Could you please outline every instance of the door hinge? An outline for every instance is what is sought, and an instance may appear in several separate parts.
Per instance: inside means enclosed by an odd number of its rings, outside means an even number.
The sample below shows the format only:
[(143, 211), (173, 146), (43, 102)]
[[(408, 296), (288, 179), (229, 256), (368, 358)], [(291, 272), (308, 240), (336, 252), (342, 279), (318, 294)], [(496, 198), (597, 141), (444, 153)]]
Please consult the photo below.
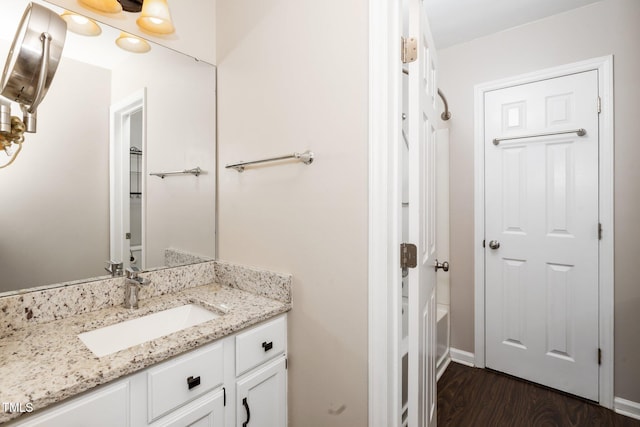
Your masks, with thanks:
[(600, 223), (598, 223), (598, 240), (602, 240), (603, 232), (602, 224)]
[(226, 389), (227, 388), (223, 387), (223, 406), (227, 407), (226, 406), (227, 399), (226, 394)]
[(409, 268), (415, 268), (417, 265), (417, 249), (416, 245), (408, 243), (402, 243), (400, 246), (400, 266), (402, 269)]
[(403, 64), (410, 63), (416, 61), (418, 53), (417, 52), (417, 38), (413, 37), (405, 38), (407, 37), (402, 37), (401, 55), (401, 59)]
[(602, 351), (599, 347), (598, 349), (598, 365), (601, 365), (602, 361)]
[(483, 248), (486, 248), (486, 240), (483, 240), (482, 245)]
[(599, 115), (601, 112), (602, 105), (601, 102), (601, 97), (598, 96), (597, 101), (597, 111)]
[(285, 358), (285, 370), (288, 370), (288, 358)]

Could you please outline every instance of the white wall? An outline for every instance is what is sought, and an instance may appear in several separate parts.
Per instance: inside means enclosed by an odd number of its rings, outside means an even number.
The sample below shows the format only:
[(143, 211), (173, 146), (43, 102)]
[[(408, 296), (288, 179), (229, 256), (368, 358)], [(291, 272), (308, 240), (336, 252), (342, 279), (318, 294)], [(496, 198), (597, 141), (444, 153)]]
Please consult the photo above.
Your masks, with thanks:
[[(0, 203), (3, 219), (0, 228), (0, 292), (102, 275), (105, 260), (109, 258), (108, 237), (108, 107), (110, 103), (110, 71), (65, 58), (61, 63), (47, 95), (38, 110), (38, 128), (36, 134), (26, 134), (22, 151), (12, 165), (0, 171), (1, 180)], [(0, 55), (3, 59), (10, 46), (10, 41), (0, 41)], [(13, 115), (22, 117), (19, 107), (13, 104)], [(0, 151), (0, 165), (9, 159)]]
[[(113, 69), (113, 101), (118, 102), (144, 87), (147, 89), (146, 130), (147, 146), (144, 155), (147, 169), (146, 184), (143, 194), (146, 205), (146, 267), (164, 266), (164, 249), (172, 248), (207, 257), (215, 257), (215, 179), (216, 157), (215, 68), (210, 65), (164, 49), (153, 49), (149, 54), (133, 56)], [(164, 180), (147, 173), (191, 169), (197, 166), (206, 172), (198, 177), (190, 175), (167, 176)]]
[[(367, 425), (367, 297), (368, 89), (368, 1), (219, 0), (217, 10), (218, 20), (219, 216), (219, 259), (291, 273), (293, 277), (293, 307), (289, 320), (289, 414), (291, 427), (358, 427)], [(299, 163), (266, 166), (249, 169), (242, 173), (223, 168), (225, 164), (307, 150), (312, 149), (318, 156), (312, 166)]]
[(638, 167), (640, 123), (638, 119), (640, 92), (640, 50), (637, 45), (640, 40), (640, 3), (636, 0), (605, 0), (582, 8), (439, 51), (441, 87), (449, 100), (453, 116), (450, 123), (451, 231), (451, 347), (474, 352), (473, 222), (474, 138), (473, 132), (474, 84), (609, 54), (614, 54), (615, 114), (615, 389), (616, 396), (640, 403), (640, 366), (637, 362), (640, 351), (640, 289), (636, 267), (640, 246), (640, 171)]

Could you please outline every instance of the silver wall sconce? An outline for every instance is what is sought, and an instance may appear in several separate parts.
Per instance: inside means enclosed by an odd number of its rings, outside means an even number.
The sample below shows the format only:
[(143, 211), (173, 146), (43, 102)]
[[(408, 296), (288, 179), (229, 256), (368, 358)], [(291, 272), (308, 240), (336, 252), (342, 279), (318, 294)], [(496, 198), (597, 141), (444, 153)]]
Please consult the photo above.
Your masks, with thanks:
[[(57, 69), (62, 53), (66, 37), (66, 23), (58, 14), (38, 4), (30, 3), (25, 10), (8, 55), (0, 84), (0, 95), (7, 99), (0, 99), (0, 149), (4, 150), (11, 158), (9, 162), (0, 166), (0, 168), (6, 167), (13, 162), (21, 149), (24, 138), (24, 132), (35, 133), (37, 128), (37, 109), (47, 93)], [(19, 103), (23, 114), (23, 120), (11, 115), (11, 105), (9, 101)], [(10, 147), (14, 144), (18, 145), (17, 151), (13, 154)]]

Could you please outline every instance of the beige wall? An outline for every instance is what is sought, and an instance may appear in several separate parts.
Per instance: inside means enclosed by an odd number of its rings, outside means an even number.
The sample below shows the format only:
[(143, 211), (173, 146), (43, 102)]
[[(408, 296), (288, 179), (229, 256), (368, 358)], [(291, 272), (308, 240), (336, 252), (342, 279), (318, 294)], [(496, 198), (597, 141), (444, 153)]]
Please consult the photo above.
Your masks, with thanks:
[[(103, 261), (109, 257), (108, 236), (108, 130), (111, 73), (105, 69), (65, 58), (61, 62), (50, 89), (38, 110), (38, 126), (36, 134), (26, 134), (22, 150), (13, 164), (0, 171), (2, 183), (1, 198), (3, 226), (0, 232), (0, 292), (103, 275)], [(11, 42), (0, 40), (1, 58), (5, 58)], [(15, 102), (12, 106), (14, 116), (22, 117), (19, 106)], [(0, 164), (5, 164), (9, 158), (0, 151)], [(101, 106), (104, 108), (87, 108), (87, 106)]]
[(165, 265), (164, 252), (165, 248), (172, 248), (207, 257), (215, 258), (215, 219), (216, 157), (215, 88), (216, 80), (215, 67), (170, 50), (154, 46), (150, 53), (143, 55), (133, 55), (127, 60), (117, 65), (113, 70), (112, 97), (114, 103), (121, 101), (142, 88), (146, 88), (147, 103), (146, 114), (146, 150), (144, 154), (148, 173), (164, 171), (179, 171), (199, 166), (205, 173), (198, 177), (190, 176), (160, 177), (145, 175), (146, 192), (143, 196), (146, 204), (146, 239), (144, 243), (146, 254), (145, 268)]
[(474, 84), (609, 54), (614, 54), (615, 104), (615, 384), (615, 396), (640, 402), (640, 366), (637, 362), (640, 351), (640, 288), (636, 266), (640, 247), (640, 167), (639, 121), (640, 79), (640, 3), (636, 0), (605, 0), (586, 7), (439, 51), (440, 67), (440, 83), (452, 109), (450, 152), (451, 201), (451, 347), (474, 352), (473, 215), (474, 149), (473, 132)]
[[(289, 415), (291, 427), (333, 426), (358, 427), (367, 425), (367, 276), (368, 36), (367, 1), (220, 0), (217, 11), (218, 30), (219, 216), (219, 258), (293, 274), (293, 307), (289, 319)], [(243, 174), (223, 167), (229, 163), (307, 150), (316, 152), (316, 161), (309, 166), (298, 163), (249, 168)]]

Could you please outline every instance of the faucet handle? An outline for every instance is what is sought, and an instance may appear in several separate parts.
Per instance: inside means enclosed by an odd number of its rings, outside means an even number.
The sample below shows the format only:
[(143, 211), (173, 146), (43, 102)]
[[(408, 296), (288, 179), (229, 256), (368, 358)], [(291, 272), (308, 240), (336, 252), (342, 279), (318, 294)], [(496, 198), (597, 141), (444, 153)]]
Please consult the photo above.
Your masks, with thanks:
[(105, 270), (110, 273), (112, 277), (118, 277), (123, 275), (123, 264), (124, 263), (111, 260), (107, 261), (106, 260), (106, 265)]
[(141, 272), (139, 268), (135, 266), (129, 266), (131, 267), (127, 267), (125, 271), (126, 275), (127, 278), (132, 279), (136, 279), (138, 278), (138, 274)]
[(147, 285), (151, 283), (151, 281), (149, 280), (139, 276), (140, 275), (138, 274), (143, 272), (137, 267), (133, 266), (126, 268), (126, 275), (127, 279), (131, 280), (138, 283), (140, 285)]

